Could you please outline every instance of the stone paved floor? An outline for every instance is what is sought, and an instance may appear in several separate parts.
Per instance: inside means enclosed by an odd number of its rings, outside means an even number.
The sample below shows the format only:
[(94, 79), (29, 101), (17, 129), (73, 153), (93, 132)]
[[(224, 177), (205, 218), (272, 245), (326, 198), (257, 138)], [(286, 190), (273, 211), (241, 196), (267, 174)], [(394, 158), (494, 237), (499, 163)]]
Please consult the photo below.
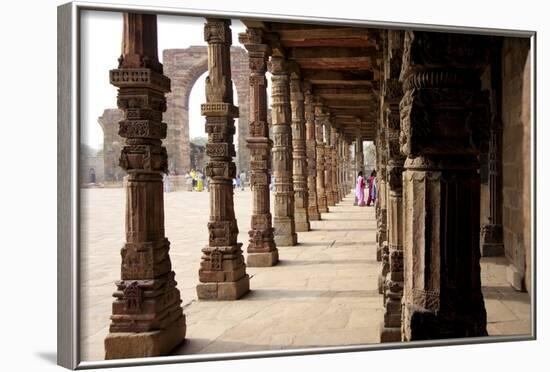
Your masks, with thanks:
[[(379, 339), (379, 325), (383, 316), (382, 302), (376, 286), (380, 265), (375, 259), (375, 224), (374, 209), (353, 207), (351, 194), (320, 221), (312, 221), (312, 231), (298, 234), (300, 245), (293, 247), (279, 247), (281, 264), (270, 268), (247, 268), (251, 281), (252, 292), (239, 301), (225, 302), (197, 301), (195, 292), (201, 249), (207, 242), (208, 193), (173, 192), (165, 195), (166, 232), (171, 244), (171, 256), (187, 319), (187, 341), (174, 352), (183, 354), (258, 350), (377, 343)], [(82, 195), (82, 284), (81, 298), (82, 312), (82, 360), (103, 360), (103, 340), (107, 334), (114, 286), (113, 281), (118, 278), (120, 261), (119, 250), (123, 243), (124, 199), (122, 189), (84, 189)], [(482, 281), (488, 315), (488, 330), (491, 335), (530, 333), (530, 302), (527, 294), (514, 292), (505, 282), (506, 259), (482, 259)], [(246, 242), (252, 201), (250, 190), (235, 192), (236, 213), (240, 229), (239, 242)]]

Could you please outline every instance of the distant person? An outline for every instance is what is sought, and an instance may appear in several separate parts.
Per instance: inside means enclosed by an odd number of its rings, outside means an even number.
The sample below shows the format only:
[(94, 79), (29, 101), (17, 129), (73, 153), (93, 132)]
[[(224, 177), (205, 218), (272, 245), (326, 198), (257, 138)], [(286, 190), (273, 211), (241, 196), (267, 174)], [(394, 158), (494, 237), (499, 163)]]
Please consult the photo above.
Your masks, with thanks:
[(362, 170), (360, 171), (357, 178), (356, 183), (356, 190), (355, 190), (357, 198), (357, 205), (360, 206), (365, 206), (365, 194), (364, 196), (365, 183)]
[(367, 206), (370, 206), (371, 202), (374, 203), (376, 200), (377, 195), (376, 174), (376, 170), (373, 170), (368, 180), (368, 187), (369, 193), (367, 201)]
[(244, 191), (245, 184), (246, 178), (246, 174), (243, 170), (240, 175), (240, 181), (241, 191)]
[(89, 180), (91, 184), (95, 184), (96, 182), (96, 177), (95, 170), (94, 168), (90, 168), (89, 171)]
[(168, 174), (163, 174), (163, 181), (164, 191), (167, 193), (171, 192), (171, 188), (169, 176)]
[(275, 187), (275, 177), (272, 173), (270, 181), (270, 190), (273, 191)]
[(237, 184), (236, 178), (233, 178), (232, 181), (233, 189), (235, 189)]
[(204, 175), (200, 172), (198, 172), (197, 179), (197, 190), (198, 192), (202, 192), (203, 190), (203, 185)]
[(238, 188), (242, 187), (241, 186), (241, 182), (240, 175), (237, 175), (236, 178), (236, 182), (235, 186)]

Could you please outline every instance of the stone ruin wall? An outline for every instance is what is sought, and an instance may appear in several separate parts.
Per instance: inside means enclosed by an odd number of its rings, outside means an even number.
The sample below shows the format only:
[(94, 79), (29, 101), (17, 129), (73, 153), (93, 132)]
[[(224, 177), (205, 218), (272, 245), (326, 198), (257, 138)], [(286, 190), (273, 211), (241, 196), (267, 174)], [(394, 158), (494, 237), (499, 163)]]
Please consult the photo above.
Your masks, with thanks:
[(530, 56), (528, 39), (505, 38), (502, 54), (503, 107), (502, 111), (503, 129), (503, 224), (505, 253), (510, 262), (508, 277), (514, 273), (509, 270), (515, 270), (526, 290), (530, 292), (531, 270), (531, 236), (530, 232), (531, 224), (530, 215), (531, 211), (530, 198), (530, 138), (531, 134), (530, 127)]

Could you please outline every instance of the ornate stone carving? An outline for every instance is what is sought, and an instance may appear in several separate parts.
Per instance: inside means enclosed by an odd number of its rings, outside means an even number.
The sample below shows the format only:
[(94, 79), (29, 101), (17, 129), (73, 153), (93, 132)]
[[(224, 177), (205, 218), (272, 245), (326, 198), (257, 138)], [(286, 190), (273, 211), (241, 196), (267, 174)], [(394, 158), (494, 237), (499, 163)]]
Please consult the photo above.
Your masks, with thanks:
[[(121, 251), (121, 280), (116, 282), (117, 290), (114, 294), (115, 300), (113, 304), (109, 334), (105, 340), (106, 359), (153, 356), (167, 353), (185, 338), (185, 317), (182, 311), (180, 294), (176, 286), (169, 256), (169, 240), (165, 237), (164, 222), (162, 173), (167, 171), (166, 150), (162, 145), (162, 140), (166, 135), (166, 124), (162, 123), (162, 112), (166, 110), (165, 95), (170, 89), (170, 80), (162, 75), (162, 67), (156, 58), (156, 16), (124, 13), (124, 26), (123, 53), (119, 61), (119, 69), (110, 71), (111, 84), (118, 87), (118, 104), (123, 113), (123, 118), (119, 123), (119, 135), (126, 139), (120, 155), (120, 166), (128, 172), (126, 187), (126, 241)], [(146, 351), (142, 348), (131, 348), (139, 340), (154, 345)], [(147, 333), (136, 338), (132, 333)]]
[(303, 83), (304, 91), (304, 103), (306, 134), (307, 173), (308, 205), (308, 216), (310, 220), (320, 220), (321, 218), (318, 206), (318, 198), (316, 185), (317, 183), (317, 161), (316, 140), (315, 119), (314, 114), (313, 97), (311, 91), (311, 84)]
[(316, 183), (318, 206), (319, 213), (327, 213), (328, 211), (327, 199), (325, 187), (325, 169), (326, 165), (325, 150), (325, 146), (323, 134), (323, 127), (325, 119), (325, 114), (323, 110), (323, 106), (320, 102), (316, 102), (314, 107), (316, 138), (316, 168), (317, 172)]
[(292, 172), (293, 163), (292, 150), (291, 113), (288, 62), (280, 57), (272, 57), (269, 66), (272, 77), (272, 125), (274, 140), (274, 144), (272, 152), (273, 172), (275, 179), (274, 233), (276, 246), (292, 246), (297, 244), (294, 214), (294, 192)]
[(292, 121), (293, 175), (293, 181), (295, 205), (295, 226), (297, 232), (310, 231), (310, 226), (308, 212), (308, 199), (307, 174), (306, 133), (304, 110), (304, 95), (302, 92), (300, 77), (297, 72), (292, 72), (290, 80), (290, 94), (292, 114)]
[(231, 41), (230, 21), (223, 19), (207, 19), (204, 29), (205, 39), (208, 43), (208, 76), (206, 80), (206, 103), (201, 105), (201, 113), (206, 119), (205, 127), (208, 134), (208, 142), (206, 146), (206, 152), (209, 157), (206, 172), (209, 179), (210, 214), (208, 225), (209, 235), (209, 245), (203, 248), (199, 273), (199, 283), (197, 287), (198, 299), (217, 300), (236, 300), (249, 291), (249, 278), (246, 271), (241, 248), (242, 244), (237, 242), (238, 230), (234, 209), (232, 180), (235, 176), (236, 168), (232, 158), (235, 154), (233, 139), (235, 131), (234, 118), (238, 116), (238, 108), (233, 105), (230, 57), (229, 53)]
[(402, 149), (407, 156), (403, 175), (404, 251), (403, 340), (412, 340), (482, 336), (486, 335), (486, 314), (481, 287), (479, 259), (479, 201), (480, 189), (478, 153), (475, 134), (484, 119), (475, 116), (484, 111), (480, 91), (479, 71), (486, 62), (484, 56), (488, 37), (480, 36), (406, 31), (401, 79), (404, 83), (405, 94), (401, 104), (401, 135), (405, 140)]
[(244, 44), (249, 53), (250, 67), (250, 129), (247, 144), (251, 154), (251, 174), (250, 179), (253, 195), (253, 208), (249, 233), (249, 240), (247, 262), (248, 266), (272, 266), (278, 262), (278, 251), (275, 245), (270, 208), (270, 192), (269, 188), (270, 178), (270, 153), (273, 145), (269, 137), (267, 117), (267, 81), (265, 76), (270, 50), (268, 45), (262, 43), (263, 33), (261, 29), (248, 28), (245, 33), (239, 34), (239, 41)]

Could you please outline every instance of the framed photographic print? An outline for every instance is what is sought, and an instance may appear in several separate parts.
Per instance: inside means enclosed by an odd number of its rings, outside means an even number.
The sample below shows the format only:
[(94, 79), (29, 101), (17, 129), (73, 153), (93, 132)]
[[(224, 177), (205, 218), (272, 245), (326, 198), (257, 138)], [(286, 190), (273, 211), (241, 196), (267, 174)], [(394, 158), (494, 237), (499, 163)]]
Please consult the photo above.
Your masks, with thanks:
[(229, 12), (71, 2), (58, 9), (58, 363), (70, 369), (162, 363), (524, 340), (535, 339), (535, 95), (535, 31), (473, 28)]

